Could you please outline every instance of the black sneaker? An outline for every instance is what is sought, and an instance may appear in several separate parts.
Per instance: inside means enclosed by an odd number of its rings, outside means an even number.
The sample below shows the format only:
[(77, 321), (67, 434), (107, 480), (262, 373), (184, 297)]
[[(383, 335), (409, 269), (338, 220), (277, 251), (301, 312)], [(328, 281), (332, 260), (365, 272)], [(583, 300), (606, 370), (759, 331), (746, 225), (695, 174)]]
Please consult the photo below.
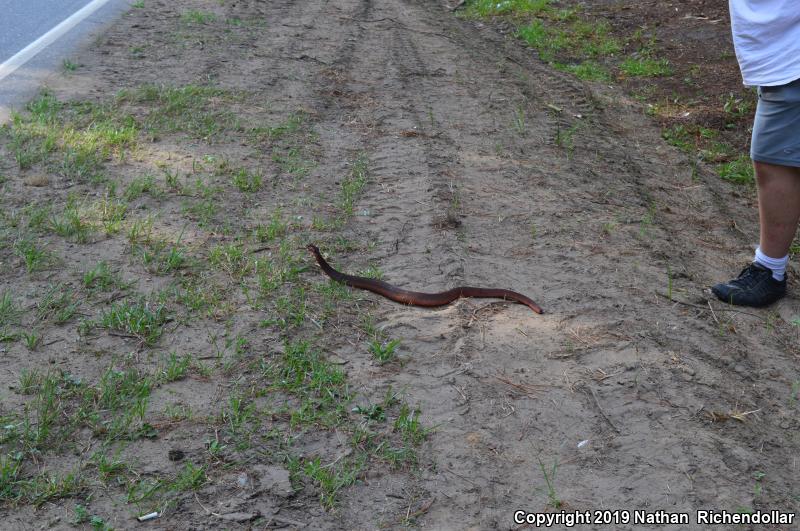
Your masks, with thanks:
[(771, 270), (757, 263), (752, 263), (744, 268), (738, 277), (726, 283), (721, 283), (711, 287), (712, 291), (720, 300), (735, 305), (758, 307), (766, 306), (782, 298), (786, 293), (786, 277), (781, 281), (774, 280)]

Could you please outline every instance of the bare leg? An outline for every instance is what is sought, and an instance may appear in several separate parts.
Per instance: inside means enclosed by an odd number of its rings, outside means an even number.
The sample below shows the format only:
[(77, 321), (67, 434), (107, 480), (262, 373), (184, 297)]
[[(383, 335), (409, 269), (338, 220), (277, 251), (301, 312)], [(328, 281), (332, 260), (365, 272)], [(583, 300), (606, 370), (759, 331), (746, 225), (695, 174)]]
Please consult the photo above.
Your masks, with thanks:
[(759, 162), (754, 162), (758, 194), (760, 225), (760, 246), (763, 253), (772, 258), (781, 258), (788, 253), (800, 220), (800, 168), (776, 165)]

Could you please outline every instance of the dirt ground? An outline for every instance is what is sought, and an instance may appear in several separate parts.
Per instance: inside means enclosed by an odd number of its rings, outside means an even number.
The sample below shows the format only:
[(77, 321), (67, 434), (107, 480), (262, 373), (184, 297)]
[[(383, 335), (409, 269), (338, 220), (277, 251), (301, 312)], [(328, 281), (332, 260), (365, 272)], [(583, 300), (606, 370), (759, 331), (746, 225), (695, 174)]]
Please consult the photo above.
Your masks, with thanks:
[[(76, 514), (77, 504), (114, 529), (363, 529), (421, 527), (432, 529), (512, 529), (514, 511), (642, 509), (694, 513), (697, 509), (798, 511), (800, 303), (796, 295), (797, 264), (790, 265), (789, 296), (769, 310), (735, 309), (715, 301), (706, 288), (735, 274), (750, 259), (758, 234), (752, 191), (731, 185), (662, 140), (660, 127), (619, 85), (585, 83), (549, 67), (494, 24), (461, 19), (442, 3), (417, 0), (144, 1), (75, 59), (80, 68), (51, 79), (50, 90), (58, 101), (112, 102), (140, 125), (152, 117), (150, 99), (118, 96), (147, 85), (212, 86), (224, 91), (193, 111), (230, 124), (211, 134), (164, 129), (139, 136), (135, 147), (102, 161), (108, 180), (82, 181), (44, 160), (22, 169), (14, 157), (13, 130), (6, 130), (0, 148), (3, 221), (0, 293), (9, 293), (21, 310), (2, 346), (0, 389), (4, 452), (23, 452), (1, 462), (2, 529), (91, 528), (93, 522)], [(187, 376), (153, 383), (138, 435), (109, 442), (86, 424), (72, 425), (62, 441), (14, 449), (8, 426), (42, 422), (41, 399), (21, 388), (21, 374), (48, 370), (98, 388), (108, 367), (155, 375), (171, 351), (192, 359)], [(332, 292), (304, 246), (317, 241), (337, 268), (350, 272), (378, 271), (390, 283), (429, 292), (460, 285), (508, 287), (533, 297), (546, 311), (538, 316), (522, 305), (467, 299), (437, 310), (403, 306), (370, 294)], [(345, 374), (350, 396), (336, 422), (289, 420), (299, 403), (269, 368), (300, 338), (309, 341)], [(150, 172), (162, 193), (129, 197), (122, 232), (96, 230), (80, 241), (32, 228), (30, 205), (48, 205), (57, 213), (71, 200), (88, 205)], [(165, 305), (172, 317), (152, 343), (108, 326), (86, 327), (136, 292)], [(389, 392), (418, 413), (422, 437), (399, 441), (400, 425), (367, 424), (354, 407), (379, 403)], [(173, 269), (150, 268), (130, 230), (150, 214), (152, 233), (181, 245), (189, 265)], [(56, 282), (73, 288), (79, 304), (76, 316), (58, 324), (40, 308), (42, 294)], [(294, 264), (296, 273), (261, 298), (255, 285), (259, 259)], [(135, 287), (96, 295), (81, 280), (101, 260)], [(417, 455), (399, 465), (365, 450), (364, 425)], [(23, 482), (72, 470), (84, 478), (72, 489), (32, 497)], [(141, 482), (181, 478), (187, 460), (203, 469), (202, 478), (145, 500)], [(317, 459), (328, 471), (350, 462), (353, 474), (326, 504), (324, 478), (309, 465)], [(40, 240), (55, 257), (50, 267), (29, 272), (19, 242)], [(233, 394), (252, 406), (246, 446), (234, 430)], [(232, 185), (226, 167), (260, 173), (265, 183), (252, 193)], [(674, 1), (674, 8), (715, 21), (724, 7)], [(92, 457), (102, 448), (125, 464), (126, 473), (106, 474)], [(286, 223), (279, 239), (250, 237), (276, 214)], [(399, 339), (396, 360), (379, 363), (372, 344)], [(236, 243), (247, 248), (247, 258), (225, 262), (214, 250)], [(712, 67), (709, 73), (735, 91), (739, 81), (727, 55), (725, 78)], [(290, 147), (275, 126), (302, 115)], [(194, 311), (185, 301), (191, 286), (207, 297)], [(199, 180), (220, 189), (205, 203)], [(27, 329), (42, 335), (34, 349), (22, 337)], [(367, 175), (357, 195), (345, 195), (359, 175)], [(153, 510), (159, 518), (140, 524), (135, 517)], [(643, 526), (621, 524), (583, 528), (635, 529)], [(59, 403), (68, 403), (67, 384), (59, 384)], [(396, 404), (385, 411), (391, 419), (403, 417)], [(11, 458), (23, 463), (14, 474), (6, 472)]]

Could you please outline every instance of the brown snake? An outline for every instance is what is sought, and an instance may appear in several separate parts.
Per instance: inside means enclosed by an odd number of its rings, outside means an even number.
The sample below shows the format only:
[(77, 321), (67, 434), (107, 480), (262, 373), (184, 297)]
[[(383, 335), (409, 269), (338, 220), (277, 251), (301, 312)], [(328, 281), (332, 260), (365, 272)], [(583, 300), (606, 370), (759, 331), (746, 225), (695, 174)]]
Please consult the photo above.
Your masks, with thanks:
[(514, 301), (527, 306), (537, 314), (544, 313), (542, 309), (529, 297), (507, 289), (470, 287), (468, 286), (456, 287), (446, 291), (437, 293), (427, 293), (410, 291), (396, 287), (379, 280), (345, 274), (336, 270), (327, 263), (316, 246), (309, 244), (307, 248), (312, 254), (325, 274), (335, 281), (339, 282), (352, 287), (366, 290), (376, 293), (396, 302), (411, 305), (430, 307), (447, 305), (461, 297), (488, 298), (498, 298)]

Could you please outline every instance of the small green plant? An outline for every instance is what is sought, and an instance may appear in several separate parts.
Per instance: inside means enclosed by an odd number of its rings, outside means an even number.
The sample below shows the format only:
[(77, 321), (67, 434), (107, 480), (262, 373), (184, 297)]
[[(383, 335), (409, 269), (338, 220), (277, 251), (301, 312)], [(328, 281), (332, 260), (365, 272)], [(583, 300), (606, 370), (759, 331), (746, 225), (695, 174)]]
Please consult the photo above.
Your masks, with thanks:
[(526, 134), (525, 114), (525, 110), (522, 105), (518, 105), (516, 108), (513, 121), (516, 132), (521, 136)]
[(145, 194), (158, 198), (163, 196), (163, 192), (159, 188), (155, 180), (155, 175), (147, 174), (133, 179), (126, 188), (123, 196), (126, 200), (131, 201), (135, 200)]
[(188, 10), (181, 15), (181, 20), (186, 23), (203, 24), (214, 22), (216, 20), (216, 16), (213, 13), (196, 10)]
[(364, 154), (360, 154), (356, 159), (351, 168), (351, 170), (347, 177), (342, 180), (341, 185), (341, 196), (339, 202), (339, 207), (345, 217), (352, 216), (355, 204), (367, 182), (368, 178), (368, 160)]
[(171, 487), (175, 492), (193, 491), (197, 490), (205, 484), (207, 480), (207, 477), (205, 471), (205, 467), (196, 465), (194, 463), (187, 461), (182, 471), (176, 478)]
[(248, 273), (250, 269), (250, 264), (244, 248), (241, 244), (233, 243), (229, 244), (222, 244), (212, 249), (209, 255), (209, 262), (215, 267), (224, 271), (233, 277), (240, 277)]
[(504, 15), (533, 15), (541, 13), (545, 11), (549, 8), (550, 0), (476, 0), (469, 2), (465, 12), (468, 17), (482, 17)]
[(256, 240), (260, 242), (266, 242), (271, 241), (278, 237), (282, 236), (287, 233), (288, 225), (283, 219), (282, 213), (280, 209), (276, 209), (271, 215), (269, 224), (265, 226), (261, 225), (257, 226), (253, 231), (253, 235)]
[(733, 93), (729, 93), (724, 99), (723, 105), (723, 109), (725, 113), (730, 115), (735, 118), (741, 118), (748, 115), (752, 109), (752, 103), (741, 98), (736, 97)]
[(47, 251), (36, 244), (36, 242), (26, 238), (21, 238), (14, 243), (14, 250), (17, 255), (23, 259), (28, 274), (44, 269), (53, 262), (53, 256)]
[(763, 481), (767, 475), (761, 471), (756, 471), (754, 474), (755, 483), (754, 488), (754, 497), (760, 497), (763, 492)]
[(588, 81), (596, 81), (607, 82), (612, 80), (612, 77), (609, 71), (602, 65), (594, 61), (584, 61), (580, 63), (567, 65), (563, 68), (567, 71), (570, 72), (580, 79)]
[(394, 424), (395, 431), (399, 432), (405, 442), (414, 446), (421, 444), (427, 437), (431, 430), (423, 426), (420, 420), (421, 411), (417, 408), (412, 409), (407, 403), (403, 402), (400, 409), (398, 416)]
[(52, 319), (55, 324), (63, 324), (73, 317), (77, 311), (78, 307), (78, 303), (72, 290), (63, 283), (48, 286), (43, 298), (37, 303), (37, 318), (40, 320)]
[(539, 465), (545, 480), (547, 488), (548, 503), (555, 509), (562, 507), (563, 503), (557, 496), (554, 484), (557, 470), (557, 460), (554, 460), (553, 464), (549, 471), (545, 466), (541, 458), (538, 458)]
[(39, 345), (41, 341), (41, 336), (34, 331), (28, 332), (22, 332), (21, 335), (26, 347), (30, 351), (35, 351)]
[(106, 329), (113, 330), (136, 337), (146, 345), (151, 345), (157, 342), (163, 332), (163, 326), (169, 319), (166, 308), (162, 305), (155, 305), (142, 301), (132, 303), (127, 301), (122, 303), (113, 304), (110, 309), (101, 313), (100, 325)]
[(232, 179), (233, 183), (241, 192), (248, 193), (253, 193), (258, 191), (262, 185), (262, 175), (259, 171), (251, 172), (245, 168), (241, 168), (237, 171), (233, 173)]
[(101, 261), (96, 264), (94, 268), (84, 273), (82, 280), (85, 288), (91, 292), (106, 292), (115, 289), (127, 290), (127, 287), (117, 273), (111, 270), (107, 262)]
[(395, 356), (395, 350), (400, 344), (400, 339), (393, 339), (389, 341), (383, 342), (376, 339), (371, 342), (369, 346), (369, 350), (373, 357), (381, 364), (391, 361)]
[(145, 5), (144, 0), (137, 0), (131, 4), (133, 8), (141, 9), (145, 7)]
[(672, 69), (668, 60), (663, 58), (659, 59), (646, 55), (644, 56), (632, 56), (625, 59), (619, 66), (620, 70), (627, 75), (633, 77), (658, 77), (672, 75)]
[(169, 353), (168, 357), (164, 362), (160, 371), (161, 379), (165, 382), (171, 382), (183, 379), (185, 378), (191, 365), (191, 357), (187, 355), (188, 356), (179, 357), (175, 351)]
[(718, 165), (718, 172), (721, 178), (736, 184), (746, 185), (755, 183), (754, 171), (752, 163), (747, 155), (742, 155), (739, 157), (729, 162)]
[(306, 461), (303, 467), (303, 472), (317, 485), (320, 490), (320, 499), (323, 505), (329, 509), (335, 507), (338, 493), (341, 489), (354, 484), (363, 466), (363, 462), (358, 461), (354, 462), (347, 461), (323, 465), (320, 458), (318, 457), (312, 460)]
[(69, 59), (64, 59), (62, 63), (62, 67), (65, 72), (73, 72), (77, 69), (79, 65)]
[(0, 329), (2, 329), (9, 325), (14, 324), (18, 321), (18, 317), (21, 312), (11, 293), (8, 291), (4, 291), (0, 297)]

